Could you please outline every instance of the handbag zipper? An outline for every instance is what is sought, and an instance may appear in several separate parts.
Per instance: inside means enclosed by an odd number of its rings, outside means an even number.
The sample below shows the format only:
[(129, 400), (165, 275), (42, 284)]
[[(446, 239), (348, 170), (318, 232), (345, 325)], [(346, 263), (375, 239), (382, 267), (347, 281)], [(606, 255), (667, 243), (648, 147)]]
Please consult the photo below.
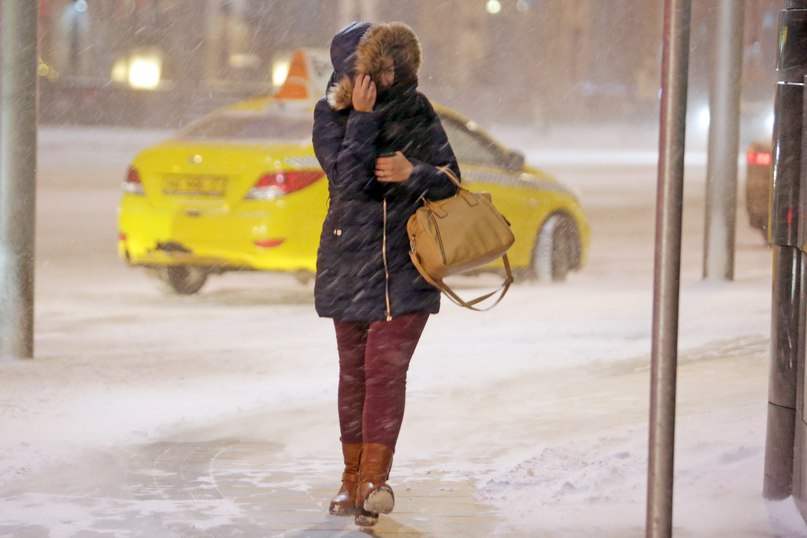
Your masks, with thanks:
[(391, 310), (391, 306), (389, 290), (389, 275), (387, 255), (386, 245), (387, 239), (387, 200), (385, 196), (383, 203), (383, 230), (382, 249), (382, 253), (385, 275), (385, 288), (386, 310), (386, 321), (392, 321)]

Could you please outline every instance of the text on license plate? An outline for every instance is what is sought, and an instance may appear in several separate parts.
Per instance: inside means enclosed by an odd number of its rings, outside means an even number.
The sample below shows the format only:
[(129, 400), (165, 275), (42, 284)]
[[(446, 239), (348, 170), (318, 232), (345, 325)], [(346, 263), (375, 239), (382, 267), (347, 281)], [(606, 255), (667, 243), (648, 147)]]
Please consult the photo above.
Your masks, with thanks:
[(187, 175), (167, 175), (163, 177), (162, 190), (164, 194), (171, 195), (191, 195), (214, 196), (222, 196), (226, 189), (227, 178), (223, 176)]

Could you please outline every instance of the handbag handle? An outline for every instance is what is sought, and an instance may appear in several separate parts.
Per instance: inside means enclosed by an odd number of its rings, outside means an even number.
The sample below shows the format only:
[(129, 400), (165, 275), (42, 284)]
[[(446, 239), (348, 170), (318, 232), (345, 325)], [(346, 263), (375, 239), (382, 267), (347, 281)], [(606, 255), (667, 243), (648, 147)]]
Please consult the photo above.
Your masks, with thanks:
[(459, 189), (463, 190), (467, 190), (461, 183), (457, 176), (453, 171), (448, 165), (446, 165), (437, 167), (438, 172), (444, 173)]
[[(459, 306), (465, 307), (475, 311), (486, 311), (491, 309), (499, 303), (507, 292), (513, 281), (513, 276), (507, 255), (506, 253), (502, 257), (506, 273), (506, 278), (499, 288), (491, 292), (468, 301), (464, 300), (460, 297), (448, 286), (441, 280), (435, 280), (428, 276), (415, 252), (410, 250), (410, 257), (413, 263), (416, 267), (421, 275), (427, 282), (445, 293), (450, 300)], [(498, 293), (501, 293), (494, 303), (485, 308), (476, 308), (475, 305), (493, 296)]]
[[(475, 206), (480, 202), (473, 196), (472, 196), (469, 190), (463, 186), (453, 171), (448, 165), (437, 167), (438, 172), (444, 173), (455, 185), (458, 189), (458, 195), (470, 206)], [(441, 209), (439, 204), (432, 202), (424, 197), (423, 200), (433, 214), (441, 218), (445, 217), (446, 213)]]

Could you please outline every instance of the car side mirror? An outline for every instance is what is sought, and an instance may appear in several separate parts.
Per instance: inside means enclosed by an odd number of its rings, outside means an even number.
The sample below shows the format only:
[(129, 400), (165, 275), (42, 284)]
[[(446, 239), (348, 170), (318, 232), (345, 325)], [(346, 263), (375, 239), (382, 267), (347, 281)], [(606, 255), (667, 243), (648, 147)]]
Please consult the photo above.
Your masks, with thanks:
[(524, 154), (518, 151), (512, 151), (508, 152), (506, 161), (505, 165), (508, 170), (519, 171), (523, 170), (525, 163), (525, 158)]

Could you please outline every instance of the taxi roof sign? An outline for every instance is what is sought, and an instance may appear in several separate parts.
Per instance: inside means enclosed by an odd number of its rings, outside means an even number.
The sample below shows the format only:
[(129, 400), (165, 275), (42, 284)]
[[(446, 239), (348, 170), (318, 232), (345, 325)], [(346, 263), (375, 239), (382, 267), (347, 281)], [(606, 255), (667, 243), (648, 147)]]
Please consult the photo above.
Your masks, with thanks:
[(312, 48), (302, 48), (294, 51), (291, 57), (288, 74), (285, 81), (274, 95), (275, 99), (290, 100), (317, 100), (325, 95), (326, 87), (332, 72), (332, 67), (328, 50)]

